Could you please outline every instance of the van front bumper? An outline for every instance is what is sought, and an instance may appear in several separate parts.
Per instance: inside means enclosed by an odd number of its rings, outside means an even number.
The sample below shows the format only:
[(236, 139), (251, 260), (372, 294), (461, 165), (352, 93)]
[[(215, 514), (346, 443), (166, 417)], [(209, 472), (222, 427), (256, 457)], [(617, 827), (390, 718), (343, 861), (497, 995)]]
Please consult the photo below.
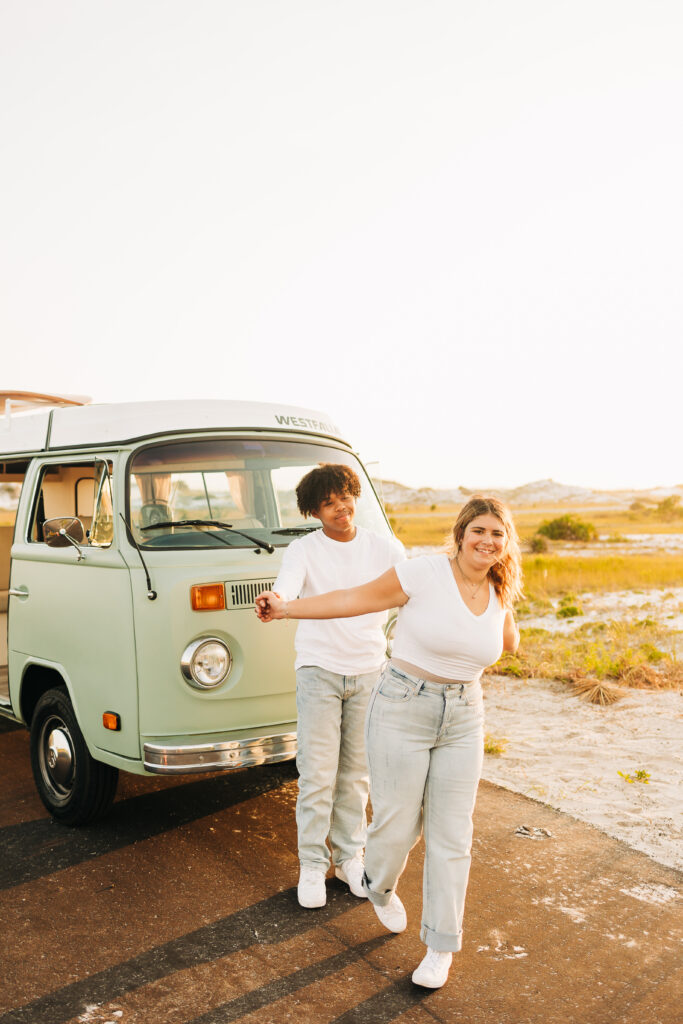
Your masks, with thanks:
[(297, 736), (293, 726), (292, 731), (260, 736), (249, 735), (227, 740), (199, 743), (181, 743), (177, 737), (174, 743), (145, 742), (143, 747), (145, 771), (156, 774), (188, 774), (235, 769), (289, 760), (295, 758), (297, 751)]

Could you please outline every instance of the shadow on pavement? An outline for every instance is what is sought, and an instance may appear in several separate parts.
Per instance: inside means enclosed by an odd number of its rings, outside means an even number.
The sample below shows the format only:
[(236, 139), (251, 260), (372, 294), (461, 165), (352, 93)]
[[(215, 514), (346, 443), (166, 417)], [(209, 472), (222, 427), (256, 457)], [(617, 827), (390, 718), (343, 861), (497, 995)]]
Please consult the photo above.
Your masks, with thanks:
[(0, 846), (3, 852), (0, 864), (0, 890), (31, 881), (152, 837), (259, 796), (279, 787), (296, 777), (296, 769), (293, 761), (276, 765), (252, 768), (137, 796), (116, 802), (105, 820), (78, 829), (66, 828), (49, 817), (0, 828)]
[[(296, 898), (296, 890), (292, 888), (169, 942), (152, 948), (129, 960), (64, 987), (0, 1016), (0, 1024), (58, 1024), (78, 1016), (87, 1004), (107, 1003), (141, 987), (197, 965), (214, 961), (255, 945), (282, 943), (309, 930), (312, 924), (310, 912), (300, 910)], [(352, 947), (342, 953), (271, 983), (228, 1004), (223, 1008), (197, 1019), (194, 1024), (231, 1020), (313, 982), (362, 957), (392, 937), (388, 934)], [(332, 885), (328, 891), (327, 905), (316, 912), (315, 923), (319, 928), (347, 911), (356, 899)], [(391, 1018), (369, 1017), (348, 1020), (380, 1020)]]
[[(188, 1022), (188, 1024), (228, 1024), (273, 1003), (282, 998), (317, 982), (357, 962), (392, 938), (392, 934), (386, 934), (353, 946), (340, 953), (294, 972), (215, 1008), (211, 1011)], [(415, 987), (407, 978), (396, 983), (376, 994), (334, 1020), (331, 1024), (384, 1024), (422, 1000), (430, 992)]]

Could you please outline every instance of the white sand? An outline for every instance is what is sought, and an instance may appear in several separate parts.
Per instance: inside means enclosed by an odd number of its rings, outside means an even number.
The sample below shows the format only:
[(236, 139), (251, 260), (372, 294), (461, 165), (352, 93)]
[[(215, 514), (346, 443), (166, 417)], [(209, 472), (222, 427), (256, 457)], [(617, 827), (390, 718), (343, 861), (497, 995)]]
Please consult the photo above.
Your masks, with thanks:
[(619, 538), (610, 540), (607, 535), (602, 535), (596, 540), (587, 545), (580, 542), (552, 542), (551, 547), (552, 553), (572, 557), (579, 556), (583, 557), (602, 556), (609, 554), (615, 555), (652, 553), (663, 554), (683, 551), (683, 533), (663, 533), (661, 534), (631, 534), (619, 535)]
[[(488, 735), (509, 738), (504, 754), (485, 756), (484, 778), (539, 800), (594, 825), (667, 866), (683, 870), (683, 694), (678, 692), (623, 689), (624, 697), (612, 706), (593, 705), (573, 695), (568, 684), (543, 680), (515, 680), (508, 677), (488, 676), (485, 681)], [(666, 628), (669, 636), (658, 643), (672, 653), (680, 654), (680, 631), (683, 627), (683, 587), (594, 594), (583, 592), (577, 597), (584, 614), (569, 620), (556, 618), (557, 600), (549, 614), (521, 619), (520, 627), (541, 627), (552, 633), (570, 633), (583, 624), (604, 621), (636, 621), (648, 616)], [(635, 780), (639, 769), (650, 774), (647, 782)], [(636, 781), (628, 782), (619, 771)]]
[(625, 591), (598, 593), (582, 592), (576, 597), (583, 614), (569, 619), (558, 619), (556, 613), (559, 603), (557, 599), (553, 602), (553, 609), (546, 614), (520, 619), (519, 626), (526, 628), (543, 628), (553, 632), (570, 633), (583, 624), (607, 620), (620, 621), (631, 619), (651, 618), (670, 631), (669, 648), (675, 648), (677, 631), (683, 630), (683, 587), (665, 589), (652, 589), (637, 591)]
[[(625, 690), (625, 698), (610, 706), (593, 705), (571, 695), (568, 685), (546, 680), (519, 680), (493, 675), (484, 677), (487, 735), (509, 740), (503, 755), (485, 755), (484, 779), (541, 801), (594, 825), (667, 866), (683, 871), (683, 695), (673, 691)], [(617, 772), (634, 776), (638, 769), (650, 773), (649, 782), (627, 782)], [(533, 820), (518, 823), (534, 827)]]

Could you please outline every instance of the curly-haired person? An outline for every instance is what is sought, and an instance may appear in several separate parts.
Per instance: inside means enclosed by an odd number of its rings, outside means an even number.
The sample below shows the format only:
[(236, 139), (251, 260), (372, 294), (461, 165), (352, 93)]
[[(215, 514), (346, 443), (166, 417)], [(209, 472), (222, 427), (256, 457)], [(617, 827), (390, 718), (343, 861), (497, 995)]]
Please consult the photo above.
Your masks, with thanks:
[[(362, 882), (364, 867), (363, 856), (367, 829), (368, 773), (364, 739), (364, 723), (368, 700), (385, 659), (386, 641), (383, 631), (387, 613), (375, 612), (358, 617), (301, 622), (296, 632), (295, 647), (299, 789), (296, 810), (300, 872), (297, 893), (300, 905), (309, 908), (322, 907), (326, 901), (325, 879), (330, 863), (329, 843), (336, 876), (347, 883), (356, 896), (365, 897)], [(354, 524), (356, 500), (360, 495), (360, 479), (347, 465), (323, 464), (306, 473), (295, 490), (300, 514), (317, 518), (323, 527), (293, 541), (286, 550), (273, 591), (285, 601), (320, 594), (333, 588), (358, 586), (368, 582), (406, 558), (402, 545), (394, 538), (381, 536)]]

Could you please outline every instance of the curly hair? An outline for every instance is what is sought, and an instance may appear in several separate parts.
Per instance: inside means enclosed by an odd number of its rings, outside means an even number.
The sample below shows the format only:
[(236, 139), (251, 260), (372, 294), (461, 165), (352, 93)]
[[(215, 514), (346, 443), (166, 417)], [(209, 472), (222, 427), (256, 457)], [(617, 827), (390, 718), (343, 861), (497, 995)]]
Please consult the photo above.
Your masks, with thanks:
[(296, 488), (297, 505), (300, 512), (304, 517), (314, 515), (323, 503), (333, 493), (339, 495), (348, 494), (356, 498), (360, 497), (361, 489), (360, 480), (355, 472), (349, 467), (345, 465), (332, 463), (322, 463), (304, 476), (300, 481)]
[(515, 601), (523, 596), (522, 581), (521, 556), (518, 536), (508, 508), (496, 498), (475, 495), (463, 506), (453, 527), (448, 550), (449, 556), (454, 557), (458, 554), (466, 528), (472, 520), (482, 515), (491, 514), (500, 520), (505, 532), (505, 544), (501, 559), (489, 569), (488, 575), (502, 604), (507, 607), (511, 607)]

